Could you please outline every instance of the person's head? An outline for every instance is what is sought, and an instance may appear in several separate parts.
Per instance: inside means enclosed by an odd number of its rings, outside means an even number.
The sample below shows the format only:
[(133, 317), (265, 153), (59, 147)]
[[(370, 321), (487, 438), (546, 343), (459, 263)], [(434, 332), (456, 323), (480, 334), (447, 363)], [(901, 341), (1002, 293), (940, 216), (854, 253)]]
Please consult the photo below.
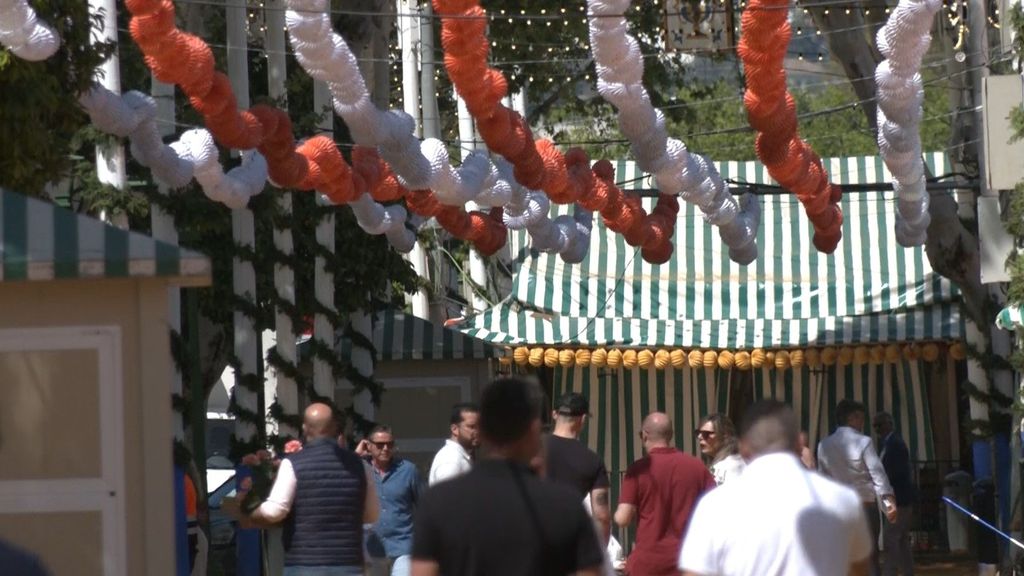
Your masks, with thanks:
[(304, 412), (302, 428), (303, 434), (307, 440), (312, 440), (322, 438), (335, 438), (337, 435), (337, 419), (332, 409), (329, 405), (317, 402), (309, 405)]
[(480, 433), (482, 441), (490, 451), (506, 458), (529, 464), (532, 458), (539, 453), (541, 446), (541, 418), (542, 396), (539, 386), (533, 381), (515, 377), (505, 377), (497, 379), (483, 389), (480, 405)]
[(394, 459), (395, 447), (395, 441), (393, 433), (389, 426), (377, 424), (371, 431), (367, 437), (369, 453), (375, 466), (382, 469), (388, 468)]
[(671, 445), (673, 433), (672, 424), (670, 419), (667, 414), (659, 412), (654, 412), (646, 416), (642, 424), (640, 434), (644, 449), (649, 450), (652, 448), (667, 447)]
[(451, 439), (459, 443), (462, 447), (468, 451), (476, 448), (480, 444), (479, 435), (479, 423), (480, 409), (476, 404), (470, 403), (460, 403), (454, 405), (452, 411), (450, 421), (450, 429)]
[(698, 444), (702, 454), (713, 461), (717, 461), (738, 451), (735, 426), (729, 417), (719, 412), (708, 416), (703, 419), (695, 432), (697, 436)]
[(552, 413), (552, 417), (557, 428), (561, 428), (571, 432), (577, 434), (582, 430), (586, 419), (589, 414), (589, 402), (587, 398), (581, 394), (573, 392), (569, 392), (562, 396), (556, 405)]
[(799, 455), (799, 427), (795, 414), (789, 406), (776, 400), (762, 400), (747, 408), (740, 429), (740, 450), (743, 457), (748, 461), (769, 453), (787, 452)]
[(856, 401), (844, 399), (839, 402), (836, 408), (836, 421), (839, 426), (847, 426), (856, 430), (863, 432), (866, 416), (866, 409), (864, 405)]
[(892, 415), (886, 412), (880, 412), (875, 415), (872, 425), (876, 435), (881, 439), (883, 439), (895, 430), (894, 421)]

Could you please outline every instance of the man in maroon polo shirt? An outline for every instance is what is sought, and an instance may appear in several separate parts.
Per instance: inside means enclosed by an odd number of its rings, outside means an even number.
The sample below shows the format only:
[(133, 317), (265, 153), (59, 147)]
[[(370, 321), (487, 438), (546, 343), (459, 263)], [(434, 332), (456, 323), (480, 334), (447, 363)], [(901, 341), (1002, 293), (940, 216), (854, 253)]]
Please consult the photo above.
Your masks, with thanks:
[(672, 424), (667, 414), (656, 412), (645, 417), (640, 434), (647, 456), (633, 463), (627, 470), (622, 486), (619, 503), (613, 518), (618, 525), (626, 527), (636, 519), (638, 523), (635, 546), (627, 561), (626, 573), (635, 576), (665, 576), (678, 574), (677, 562), (681, 543), (697, 501), (702, 494), (716, 486), (714, 479), (701, 461), (672, 447)]

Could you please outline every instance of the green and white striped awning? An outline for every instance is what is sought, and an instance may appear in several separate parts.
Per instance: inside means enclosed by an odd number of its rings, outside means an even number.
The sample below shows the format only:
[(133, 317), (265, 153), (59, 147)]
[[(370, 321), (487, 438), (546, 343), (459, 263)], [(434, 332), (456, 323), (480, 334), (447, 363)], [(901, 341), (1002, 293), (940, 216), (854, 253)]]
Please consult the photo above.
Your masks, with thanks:
[(1007, 330), (1014, 330), (1018, 328), (1024, 328), (1024, 308), (1019, 305), (1014, 305), (1003, 308), (996, 317), (996, 325), (1000, 328)]
[[(377, 353), (376, 357), (378, 361), (403, 360), (452, 360), (493, 358), (503, 355), (503, 350), (495, 345), (462, 333), (457, 330), (445, 327), (400, 311), (388, 309), (378, 312), (373, 318), (373, 344)], [(349, 358), (352, 350), (352, 340), (341, 335), (338, 342), (338, 349), (343, 358)]]
[[(684, 203), (678, 217), (673, 260), (661, 266), (648, 264), (622, 238), (595, 221), (589, 254), (580, 265), (565, 265), (557, 256), (530, 252), (527, 235), (515, 232), (509, 241), (517, 271), (511, 296), (497, 306), (470, 319), (463, 329), (469, 335), (505, 345), (640, 346), (742, 348), (957, 339), (963, 334), (955, 286), (932, 271), (923, 248), (902, 248), (894, 240), (895, 204), (894, 192), (847, 193), (841, 202), (844, 213), (843, 240), (833, 255), (819, 254), (811, 243), (813, 230), (796, 198), (788, 194), (761, 197), (763, 215), (758, 237), (761, 257), (748, 267), (731, 263), (715, 228), (705, 223), (696, 208)], [(835, 181), (842, 184), (861, 184), (892, 180), (879, 157), (860, 157), (825, 160)], [(717, 165), (724, 177), (747, 183), (773, 183), (761, 164), (756, 162), (725, 162)], [(650, 177), (640, 172), (633, 162), (617, 162), (616, 180), (626, 189), (653, 189)], [(928, 154), (926, 160), (935, 175), (948, 171), (942, 154)], [(569, 207), (555, 206), (553, 214), (567, 214)], [(649, 210), (655, 200), (644, 199)]]
[(42, 200), (25, 196), (0, 188), (0, 281), (40, 281), (60, 279), (83, 279), (137, 277), (172, 277), (177, 284), (208, 285), (211, 272), (210, 260), (199, 253), (153, 239), (145, 235), (120, 229), (88, 216), (79, 214)]

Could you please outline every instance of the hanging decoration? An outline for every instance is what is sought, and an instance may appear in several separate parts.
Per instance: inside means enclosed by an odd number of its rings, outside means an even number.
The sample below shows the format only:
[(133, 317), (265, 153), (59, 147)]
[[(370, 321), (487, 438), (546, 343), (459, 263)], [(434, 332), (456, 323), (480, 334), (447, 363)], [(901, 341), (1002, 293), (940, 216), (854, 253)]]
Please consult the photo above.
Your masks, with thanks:
[(43, 61), (54, 55), (60, 46), (60, 38), (52, 28), (39, 20), (35, 12), (25, 0), (0, 0), (0, 45), (6, 47), (19, 58), (29, 61)]
[(152, 171), (155, 177), (172, 188), (183, 188), (194, 176), (208, 197), (233, 209), (245, 207), (251, 197), (261, 192), (267, 179), (267, 164), (258, 152), (250, 151), (243, 154), (242, 165), (224, 174), (219, 161), (219, 152), (209, 132), (200, 128), (186, 131), (178, 141), (170, 145), (164, 144), (155, 124), (156, 104), (152, 97), (133, 90), (121, 96), (97, 84), (91, 90), (80, 97), (79, 101), (96, 127), (103, 132), (131, 140), (130, 151), (138, 162)]
[(774, 179), (798, 197), (815, 229), (813, 241), (816, 248), (823, 253), (833, 253), (841, 239), (843, 215), (838, 204), (842, 190), (830, 182), (821, 160), (798, 134), (795, 101), (787, 89), (783, 62), (792, 33), (788, 20), (789, 0), (750, 0), (743, 12), (741, 23), (742, 35), (737, 48), (743, 63), (747, 86), (744, 98), (750, 124), (758, 133), (755, 141), (756, 153)]
[(927, 238), (929, 197), (927, 192), (920, 136), (920, 124), (923, 112), (924, 91), (920, 70), (922, 59), (930, 46), (931, 38), (930, 31), (935, 14), (942, 8), (941, 0), (901, 0), (877, 34), (876, 41), (880, 52), (886, 58), (876, 67), (875, 78), (878, 89), (877, 139), (881, 156), (893, 176), (897, 200), (897, 206), (895, 230), (897, 242), (904, 247), (923, 245)]
[(507, 81), (501, 72), (488, 66), (489, 44), (486, 37), (487, 15), (477, 0), (433, 0), (434, 10), (441, 18), (445, 67), (458, 93), (463, 99), (489, 149), (505, 158), (512, 164), (514, 178), (527, 189), (543, 191), (551, 201), (561, 204), (578, 203), (586, 209), (600, 212), (608, 229), (624, 235), (629, 245), (640, 247), (644, 260), (653, 263), (664, 263), (672, 256), (672, 241), (678, 204), (674, 197), (661, 197), (652, 214), (647, 214), (636, 197), (625, 195), (608, 179), (613, 176), (608, 163), (600, 175), (596, 166), (591, 170), (589, 158), (582, 150), (574, 149), (563, 155), (550, 140), (535, 140), (529, 127), (521, 115), (502, 105), (501, 101), (508, 93)]
[(632, 2), (626, 0), (588, 0), (588, 17), (590, 40), (598, 75), (598, 93), (617, 108), (620, 128), (630, 142), (633, 154), (641, 170), (653, 174), (662, 195), (682, 195), (683, 199), (699, 207), (708, 223), (718, 226), (722, 240), (729, 247), (730, 259), (741, 264), (750, 264), (757, 256), (756, 236), (760, 218), (760, 203), (750, 200), (741, 206), (708, 158), (689, 152), (684, 143), (667, 135), (664, 114), (652, 106), (648, 93), (642, 83), (644, 66), (638, 41), (627, 32), (628, 25), (623, 15)]

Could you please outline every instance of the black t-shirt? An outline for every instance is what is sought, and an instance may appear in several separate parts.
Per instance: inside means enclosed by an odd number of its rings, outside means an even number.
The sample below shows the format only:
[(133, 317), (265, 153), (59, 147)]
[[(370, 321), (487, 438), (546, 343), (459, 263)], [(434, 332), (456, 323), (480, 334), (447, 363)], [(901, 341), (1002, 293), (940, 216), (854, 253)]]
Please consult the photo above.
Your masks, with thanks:
[(609, 486), (608, 474), (602, 459), (595, 453), (578, 440), (549, 435), (546, 440), (546, 470), (548, 478), (570, 486), (578, 492), (580, 501), (593, 490)]
[(579, 570), (601, 566), (603, 555), (591, 520), (569, 487), (538, 480), (524, 466), (501, 460), (482, 460), (467, 474), (436, 485), (427, 490), (417, 510), (414, 531), (413, 558), (438, 562), (442, 576), (563, 576)]

